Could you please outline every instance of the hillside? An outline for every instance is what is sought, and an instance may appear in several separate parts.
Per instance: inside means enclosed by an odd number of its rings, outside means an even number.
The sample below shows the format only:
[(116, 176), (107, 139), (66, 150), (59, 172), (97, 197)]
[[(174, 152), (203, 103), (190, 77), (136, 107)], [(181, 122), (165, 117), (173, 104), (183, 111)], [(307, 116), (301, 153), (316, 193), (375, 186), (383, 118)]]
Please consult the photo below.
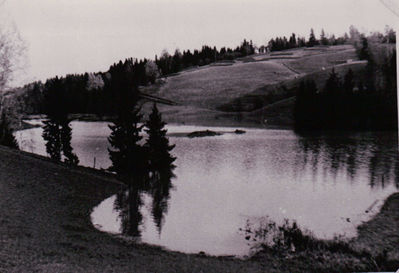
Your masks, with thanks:
[[(143, 92), (145, 92), (177, 102), (178, 106), (160, 106), (164, 116), (168, 122), (216, 125), (232, 125), (241, 124), (258, 126), (267, 120), (267, 125), (284, 126), (290, 126), (293, 122), (291, 114), (296, 90), (302, 80), (311, 78), (315, 80), (318, 88), (322, 88), (332, 68), (342, 77), (350, 68), (356, 74), (365, 66), (366, 62), (358, 61), (354, 47), (350, 45), (341, 45), (337, 46), (321, 46), (310, 48), (298, 48), (266, 54), (258, 54), (228, 62), (222, 62), (194, 69), (190, 69), (164, 79), (158, 87), (143, 88)], [(149, 109), (146, 104), (143, 109)]]
[[(161, 78), (154, 84), (141, 88), (141, 92), (173, 101), (177, 105), (158, 105), (166, 121), (170, 123), (234, 126), (289, 126), (293, 125), (292, 109), (297, 88), (304, 79), (314, 79), (319, 89), (323, 88), (325, 82), (332, 68), (342, 77), (351, 68), (357, 75), (367, 62), (357, 60), (355, 49), (352, 45), (339, 45), (337, 46), (318, 46), (310, 48), (297, 48), (265, 54), (256, 54), (234, 60), (222, 61), (199, 67), (193, 67), (167, 77)], [(42, 98), (32, 92), (31, 87), (23, 87), (2, 94), (2, 107), (14, 122), (14, 127), (20, 127), (22, 117), (32, 113), (37, 114)], [(147, 114), (152, 104), (144, 101), (143, 109)], [(88, 115), (89, 119), (93, 119), (93, 115)]]

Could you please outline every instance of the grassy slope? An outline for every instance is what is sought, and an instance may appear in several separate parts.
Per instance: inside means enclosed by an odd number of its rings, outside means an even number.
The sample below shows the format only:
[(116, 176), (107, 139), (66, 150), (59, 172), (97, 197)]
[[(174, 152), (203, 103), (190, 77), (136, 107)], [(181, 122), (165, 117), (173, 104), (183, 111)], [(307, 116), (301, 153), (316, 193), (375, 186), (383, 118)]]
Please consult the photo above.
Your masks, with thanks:
[(346, 45), (342, 46), (322, 47), (310, 48), (308, 49), (294, 50), (295, 54), (293, 55), (299, 57), (298, 59), (284, 59), (277, 62), (281, 62), (287, 65), (292, 69), (300, 73), (310, 73), (321, 70), (324, 66), (324, 68), (330, 67), (334, 65), (345, 63), (349, 59), (355, 60), (357, 59), (354, 48)]
[[(365, 64), (340, 64), (349, 59), (356, 60), (355, 49), (349, 45), (340, 46), (305, 48), (294, 49), (268, 54), (258, 54), (232, 61), (225, 61), (197, 68), (191, 68), (162, 80), (157, 84), (143, 88), (143, 91), (181, 103), (177, 106), (161, 106), (160, 108), (167, 122), (191, 124), (235, 126), (260, 126), (265, 119), (269, 120), (267, 125), (292, 125), (292, 98), (288, 104), (286, 99), (293, 96), (296, 88), (303, 78), (314, 78), (321, 88), (332, 66), (344, 74), (349, 66), (356, 71)], [(24, 105), (24, 88), (13, 90), (13, 94), (4, 95), (3, 106), (15, 122), (14, 127), (19, 127), (18, 119), (32, 106)], [(148, 113), (150, 109), (150, 104), (144, 104), (144, 111)]]
[[(366, 64), (367, 63), (360, 61), (346, 64), (341, 64), (311, 73), (306, 74), (293, 80), (282, 82), (280, 84), (271, 86), (266, 86), (252, 93), (240, 98), (252, 110), (245, 114), (246, 119), (260, 122), (267, 118), (269, 124), (280, 124), (291, 125), (293, 122), (292, 110), (294, 105), (296, 89), (303, 80), (312, 79), (314, 80), (319, 90), (322, 90), (332, 68), (336, 71), (342, 80), (346, 72), (350, 69), (356, 74), (359, 74)], [(258, 101), (262, 101), (264, 106), (256, 109), (254, 106)]]
[[(124, 241), (116, 236), (97, 231), (90, 222), (90, 214), (94, 206), (120, 189), (121, 185), (111, 177), (98, 171), (80, 167), (76, 168), (54, 163), (45, 158), (17, 151), (0, 146), (0, 233), (0, 272), (306, 272), (337, 271), (358, 269), (364, 271), (376, 270), (371, 260), (348, 253), (311, 251), (289, 256), (280, 256), (273, 253), (261, 253), (249, 260), (241, 260), (230, 258), (190, 255), (162, 250), (161, 248)], [(371, 222), (361, 225), (359, 238), (354, 240), (355, 247), (371, 249), (373, 254), (381, 253), (382, 249), (389, 246), (389, 258), (395, 258), (398, 254), (399, 219), (398, 215), (399, 193), (390, 197), (380, 213)]]
[(399, 262), (399, 192), (389, 197), (381, 209), (380, 213), (370, 221), (359, 226), (358, 229), (358, 238), (353, 242), (355, 247), (368, 250), (369, 252), (380, 253), (387, 252), (387, 258), (391, 260), (395, 260)]
[(159, 95), (175, 101), (185, 105), (195, 106), (210, 109), (214, 109), (222, 103), (235, 98), (246, 94), (266, 84), (274, 84), (292, 77), (294, 73), (281, 64), (270, 62), (254, 62), (252, 63), (240, 63), (230, 66), (210, 66), (206, 69), (201, 69), (196, 71), (182, 72), (180, 75), (169, 78), (167, 82), (160, 91)]
[[(302, 79), (313, 78), (321, 89), (333, 66), (342, 76), (350, 68), (356, 72), (365, 66), (364, 62), (356, 62), (355, 50), (351, 45), (336, 46), (293, 49), (269, 54), (260, 54), (237, 60), (232, 63), (224, 63), (202, 67), (181, 72), (177, 75), (168, 77), (163, 85), (156, 89), (152, 88), (146, 90), (154, 94), (178, 102), (181, 106), (162, 106), (161, 110), (168, 122), (179, 123), (218, 125), (244, 126), (259, 125), (267, 118), (269, 125), (292, 125), (292, 117), (291, 112), (294, 99), (286, 100), (295, 95), (295, 91)], [(354, 60), (354, 63), (346, 63), (347, 60)], [(148, 110), (148, 105), (143, 108)]]

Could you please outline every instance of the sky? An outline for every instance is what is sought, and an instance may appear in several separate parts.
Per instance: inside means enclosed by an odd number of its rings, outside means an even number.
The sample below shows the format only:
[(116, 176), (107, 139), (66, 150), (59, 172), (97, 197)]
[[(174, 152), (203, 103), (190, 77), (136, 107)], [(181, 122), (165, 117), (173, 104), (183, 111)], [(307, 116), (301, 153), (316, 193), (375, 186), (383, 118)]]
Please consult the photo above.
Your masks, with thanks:
[(3, 0), (0, 10), (1, 24), (15, 25), (26, 44), (26, 63), (24, 71), (16, 76), (14, 84), (19, 84), (35, 80), (42, 80), (57, 75), (62, 76), (69, 73), (77, 73), (106, 71), (112, 63), (129, 57), (140, 58), (152, 58), (166, 49), (172, 54), (177, 47), (181, 50), (200, 48), (204, 44), (219, 47), (225, 46), (236, 47), (245, 38), (253, 41), (255, 45), (264, 45), (271, 38), (277, 36), (288, 36), (293, 32), (308, 37), (312, 27), (318, 36), (322, 28), (328, 33), (340, 35), (348, 31), (350, 24), (362, 31), (384, 31), (386, 24), (395, 27), (399, 18), (386, 7), (398, 0), (227, 0), (52, 0)]

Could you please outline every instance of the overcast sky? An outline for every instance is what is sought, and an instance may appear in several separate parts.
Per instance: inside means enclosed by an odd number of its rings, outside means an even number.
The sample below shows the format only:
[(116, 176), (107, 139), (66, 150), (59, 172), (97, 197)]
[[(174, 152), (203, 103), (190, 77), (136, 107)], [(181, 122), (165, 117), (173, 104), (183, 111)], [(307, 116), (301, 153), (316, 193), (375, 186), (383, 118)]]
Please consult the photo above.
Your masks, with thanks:
[[(127, 57), (152, 58), (164, 49), (174, 53), (175, 47), (181, 50), (199, 48), (204, 44), (218, 46), (237, 46), (244, 38), (251, 39), (257, 45), (265, 44), (271, 37), (278, 35), (289, 35), (294, 32), (307, 37), (312, 26), (318, 36), (322, 27), (328, 33), (340, 35), (347, 31), (351, 23), (363, 31), (384, 31), (385, 25), (394, 26), (399, 19), (378, 0), (228, 0), (53, 0), (7, 0), (0, 8), (2, 18), (15, 24), (27, 45), (28, 66), (25, 78), (30, 80), (37, 79), (43, 80), (48, 77), (70, 73), (94, 72), (107, 70), (110, 64)], [(397, 0), (383, 0), (388, 2)]]

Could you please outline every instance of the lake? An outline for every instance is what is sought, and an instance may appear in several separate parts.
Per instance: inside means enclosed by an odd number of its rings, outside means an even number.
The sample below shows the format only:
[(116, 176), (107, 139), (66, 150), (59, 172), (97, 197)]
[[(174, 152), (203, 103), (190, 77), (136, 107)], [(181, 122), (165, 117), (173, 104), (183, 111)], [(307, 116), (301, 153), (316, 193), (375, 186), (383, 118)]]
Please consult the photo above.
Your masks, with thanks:
[[(331, 134), (319, 135), (313, 134), (299, 135), (290, 130), (244, 129), (246, 134), (233, 134), (234, 128), (212, 127), (212, 131), (225, 132), (220, 136), (196, 138), (190, 138), (183, 136), (192, 131), (209, 129), (209, 127), (168, 125), (169, 141), (176, 145), (172, 153), (176, 157), (174, 175), (170, 182), (173, 186), (164, 202), (166, 207), (157, 226), (151, 206), (154, 197), (147, 193), (143, 193), (140, 209), (143, 219), (140, 225), (141, 240), (146, 243), (162, 246), (168, 249), (189, 253), (203, 252), (213, 255), (229, 255), (244, 256), (250, 254), (254, 245), (246, 240), (242, 230), (249, 225), (255, 227), (267, 219), (280, 223), (285, 219), (296, 220), (300, 227), (309, 230), (319, 238), (332, 238), (336, 235), (356, 236), (356, 227), (378, 212), (385, 198), (397, 191), (399, 170), (397, 134), (392, 132)], [(72, 145), (82, 165), (99, 168), (107, 168), (110, 164), (107, 151), (108, 145), (107, 138), (110, 132), (107, 122), (77, 122), (72, 122), (73, 133)], [(92, 215), (93, 224), (102, 231), (120, 234), (122, 222), (120, 215), (115, 209), (116, 196), (111, 196), (94, 208)], [(16, 137), (22, 149), (29, 152), (45, 155), (45, 147), (41, 136), (42, 128), (34, 128), (16, 132)]]

